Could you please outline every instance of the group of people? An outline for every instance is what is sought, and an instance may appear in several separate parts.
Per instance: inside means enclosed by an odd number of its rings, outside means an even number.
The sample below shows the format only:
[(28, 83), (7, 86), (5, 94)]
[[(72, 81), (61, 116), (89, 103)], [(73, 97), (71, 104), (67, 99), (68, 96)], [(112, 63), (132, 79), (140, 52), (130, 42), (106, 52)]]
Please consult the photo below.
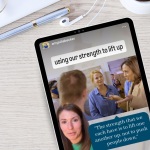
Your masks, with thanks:
[[(117, 89), (112, 85), (108, 85), (104, 84), (104, 79), (103, 75), (99, 70), (95, 70), (90, 73), (91, 82), (97, 87), (89, 93), (89, 101), (90, 115), (86, 113), (84, 106), (87, 99), (87, 93), (86, 78), (82, 71), (76, 70), (71, 71), (63, 73), (60, 77), (58, 84), (56, 86), (56, 80), (55, 84), (51, 84), (52, 80), (49, 84), (50, 90), (52, 96), (55, 109), (63, 143), (65, 150), (92, 150), (90, 138), (88, 130), (88, 121), (121, 113), (125, 111), (147, 107), (147, 101), (140, 72), (136, 56), (132, 56), (127, 59), (122, 63), (121, 68), (124, 73), (124, 77), (126, 78), (125, 89), (128, 89), (128, 93), (126, 93), (126, 97), (124, 98), (121, 97)], [(55, 106), (56, 95), (60, 105), (58, 109)]]

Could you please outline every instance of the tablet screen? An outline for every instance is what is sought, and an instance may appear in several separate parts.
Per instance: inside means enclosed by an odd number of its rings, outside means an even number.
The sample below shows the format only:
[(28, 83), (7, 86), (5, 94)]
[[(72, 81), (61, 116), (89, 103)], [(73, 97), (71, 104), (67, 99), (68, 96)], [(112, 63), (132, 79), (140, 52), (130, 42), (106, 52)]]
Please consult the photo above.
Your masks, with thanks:
[(149, 110), (147, 98), (149, 93), (146, 79), (140, 54), (135, 36), (131, 33), (131, 29), (129, 23), (125, 22), (123, 23), (96, 29), (91, 27), (88, 29), (83, 29), (72, 31), (70, 35), (64, 34), (63, 36), (55, 38), (48, 38), (39, 43), (42, 62), (38, 62), (43, 64), (47, 82), (45, 88), (48, 87), (48, 89), (52, 99), (48, 99), (50, 107), (51, 113), (55, 113), (53, 117), (57, 131), (57, 136), (60, 135), (65, 150), (98, 150), (102, 148), (104, 150), (116, 148), (120, 150), (129, 148), (140, 150), (148, 150), (149, 145), (146, 141), (150, 139), (149, 128)]

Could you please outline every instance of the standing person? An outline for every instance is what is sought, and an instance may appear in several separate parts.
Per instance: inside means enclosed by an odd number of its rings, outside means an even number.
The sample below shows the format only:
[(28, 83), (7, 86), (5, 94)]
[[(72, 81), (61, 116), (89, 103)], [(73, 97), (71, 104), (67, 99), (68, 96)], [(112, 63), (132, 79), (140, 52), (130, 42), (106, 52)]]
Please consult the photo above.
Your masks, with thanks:
[[(116, 79), (115, 82), (115, 84), (119, 93), (121, 97), (121, 98), (125, 98), (124, 88), (123, 87), (118, 79)], [(123, 109), (125, 113), (127, 110), (126, 102), (125, 102), (121, 104), (118, 104), (118, 107)]]
[(112, 83), (115, 84), (115, 79), (114, 74), (111, 74)]
[(83, 72), (78, 70), (71, 70), (73, 71), (66, 72), (61, 75), (58, 83), (58, 87), (60, 98), (60, 103), (63, 104), (68, 103), (72, 103), (78, 106), (82, 111), (88, 121), (93, 120), (94, 118), (88, 115), (86, 111), (85, 110), (84, 106), (86, 102), (87, 98), (86, 78)]
[(125, 98), (124, 88), (123, 87), (118, 79), (116, 79), (115, 82), (115, 84), (119, 93), (122, 98)]
[(128, 82), (132, 82), (129, 92), (125, 99), (123, 99), (117, 96), (111, 96), (111, 100), (117, 99), (118, 101), (115, 103), (121, 104), (119, 103), (127, 102), (127, 111), (138, 109), (146, 107), (148, 107), (147, 100), (145, 93), (145, 92), (139, 67), (138, 62), (136, 56), (132, 56), (127, 59), (121, 64), (121, 68), (124, 73), (124, 76)]
[(113, 85), (117, 90), (117, 87), (115, 83), (115, 78), (114, 74), (111, 74), (111, 77)]
[(58, 109), (60, 105), (59, 100), (59, 95), (57, 87), (57, 81), (55, 80), (51, 80), (51, 82), (50, 80), (48, 84), (49, 84), (50, 91), (54, 106), (55, 112), (57, 112), (57, 108)]
[(90, 92), (89, 97), (89, 104), (90, 110), (92, 117), (99, 118), (100, 118), (113, 115), (116, 114), (122, 113), (124, 109), (118, 108), (117, 104), (115, 104), (115, 101), (110, 101), (105, 98), (105, 97), (109, 97), (109, 95), (116, 95), (120, 96), (117, 90), (114, 86), (110, 85), (105, 85), (104, 82), (104, 78), (101, 72), (97, 70), (95, 70), (90, 73), (90, 78), (92, 82), (92, 83), (96, 85), (96, 88), (92, 91)]
[(124, 89), (125, 95), (128, 95), (132, 82), (130, 82), (127, 80), (125, 81), (125, 85)]
[(66, 150), (93, 150), (91, 143), (91, 142), (88, 129), (89, 125), (88, 122), (82, 112), (79, 107), (73, 104), (65, 104), (60, 106), (57, 112), (57, 118), (60, 130), (61, 136), (63, 142), (64, 148)]

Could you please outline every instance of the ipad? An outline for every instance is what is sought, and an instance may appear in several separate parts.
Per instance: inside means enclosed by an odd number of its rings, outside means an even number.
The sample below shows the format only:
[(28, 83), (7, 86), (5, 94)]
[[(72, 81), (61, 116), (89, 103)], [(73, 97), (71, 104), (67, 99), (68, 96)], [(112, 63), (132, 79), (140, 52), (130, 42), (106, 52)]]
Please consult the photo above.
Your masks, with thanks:
[(150, 150), (150, 135), (149, 112), (150, 98), (148, 85), (140, 52), (139, 48), (133, 23), (131, 19), (127, 18), (93, 26), (79, 29), (43, 38), (36, 40), (35, 45), (38, 60), (45, 91), (48, 104), (48, 108), (52, 119), (58, 145), (58, 149), (63, 150), (104, 150), (111, 149), (124, 150), (128, 149), (141, 150)]

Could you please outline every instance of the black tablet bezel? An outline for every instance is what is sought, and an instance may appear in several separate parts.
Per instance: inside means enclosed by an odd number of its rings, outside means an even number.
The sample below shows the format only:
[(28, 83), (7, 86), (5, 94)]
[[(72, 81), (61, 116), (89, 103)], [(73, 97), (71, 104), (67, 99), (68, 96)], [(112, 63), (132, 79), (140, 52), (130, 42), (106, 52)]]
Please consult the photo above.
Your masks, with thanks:
[[(40, 48), (40, 43), (44, 43), (43, 42), (57, 39), (62, 38), (69, 36), (76, 35), (74, 34), (79, 34), (77, 31), (76, 33), (74, 32), (78, 30), (75, 30), (59, 34), (46, 37), (42, 38), (36, 40), (35, 43), (36, 52), (40, 68), (43, 81), (47, 98), (49, 107), (50, 109), (51, 116), (53, 121), (53, 124), (55, 131), (59, 149), (64, 150), (61, 137), (59, 130), (57, 121), (53, 104), (49, 88), (48, 83), (47, 77), (43, 61)], [(134, 27), (133, 22), (132, 20), (128, 18), (123, 18), (125, 19), (122, 19), (105, 23), (89, 27), (79, 29), (82, 30), (82, 33), (87, 32), (94, 30), (100, 29), (116, 25), (124, 23), (128, 23), (129, 25), (134, 46), (136, 55), (138, 60), (139, 66), (141, 73), (142, 78), (144, 85), (146, 96), (148, 101), (148, 105), (150, 109), (150, 103), (149, 98), (150, 98), (149, 94), (149, 90), (147, 81), (143, 64), (139, 48), (138, 42), (136, 36), (135, 30)]]

